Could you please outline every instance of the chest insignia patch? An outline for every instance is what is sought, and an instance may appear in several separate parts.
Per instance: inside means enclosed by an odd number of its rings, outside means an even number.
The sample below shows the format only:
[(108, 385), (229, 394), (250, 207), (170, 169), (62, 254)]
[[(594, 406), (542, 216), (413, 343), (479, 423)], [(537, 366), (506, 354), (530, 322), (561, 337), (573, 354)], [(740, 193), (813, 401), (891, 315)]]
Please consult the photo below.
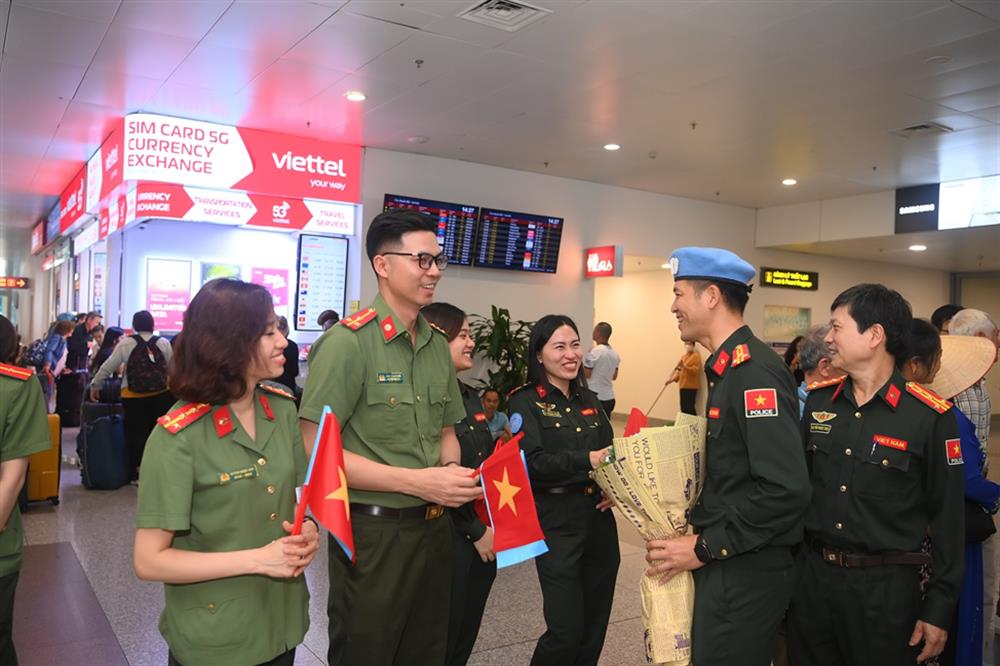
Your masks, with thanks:
[(523, 423), (523, 418), (521, 414), (516, 412), (511, 414), (509, 420), (510, 427), (513, 434), (517, 433), (521, 430)]
[(591, 416), (596, 414), (596, 409), (592, 408), (586, 408), (580, 411), (581, 415), (586, 416)]
[(403, 373), (399, 372), (377, 372), (376, 379), (378, 384), (390, 384), (388, 383), (401, 384), (404, 380)]
[(761, 388), (757, 389), (751, 389), (744, 391), (745, 413), (745, 418), (754, 418), (778, 416), (778, 408), (776, 392), (776, 388)]
[(960, 439), (954, 438), (945, 440), (947, 461), (948, 465), (961, 465), (964, 463), (961, 450)]
[(707, 413), (708, 418), (713, 419), (719, 419), (721, 416), (721, 411), (719, 407), (713, 407), (708, 410), (708, 415)]
[(259, 476), (259, 472), (256, 466), (253, 466), (245, 468), (239, 469), (228, 472), (223, 472), (219, 473), (219, 485), (226, 485), (231, 482), (247, 479), (256, 478)]
[(820, 423), (810, 423), (810, 432), (815, 433), (828, 434), (832, 429), (832, 425), (828, 424)]
[(819, 423), (825, 423), (832, 420), (836, 418), (837, 414), (829, 412), (823, 411), (815, 411), (810, 414), (814, 420)]
[(558, 410), (554, 404), (543, 402), (536, 402), (536, 406), (541, 410), (543, 416), (553, 418), (561, 418), (562, 414)]
[(879, 434), (875, 434), (873, 438), (873, 443), (875, 444), (902, 451), (908, 451), (908, 443), (907, 441)]

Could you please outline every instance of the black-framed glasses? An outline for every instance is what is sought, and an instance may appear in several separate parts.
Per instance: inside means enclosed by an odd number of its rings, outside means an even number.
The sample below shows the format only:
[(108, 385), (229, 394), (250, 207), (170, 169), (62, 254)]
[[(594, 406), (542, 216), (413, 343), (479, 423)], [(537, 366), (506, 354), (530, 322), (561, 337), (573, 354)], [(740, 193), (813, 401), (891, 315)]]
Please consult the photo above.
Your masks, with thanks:
[(436, 255), (424, 252), (382, 252), (381, 255), (387, 255), (404, 256), (416, 258), (419, 266), (423, 270), (429, 270), (432, 265), (436, 265), (438, 269), (442, 271), (446, 269), (449, 263), (449, 259), (443, 252)]

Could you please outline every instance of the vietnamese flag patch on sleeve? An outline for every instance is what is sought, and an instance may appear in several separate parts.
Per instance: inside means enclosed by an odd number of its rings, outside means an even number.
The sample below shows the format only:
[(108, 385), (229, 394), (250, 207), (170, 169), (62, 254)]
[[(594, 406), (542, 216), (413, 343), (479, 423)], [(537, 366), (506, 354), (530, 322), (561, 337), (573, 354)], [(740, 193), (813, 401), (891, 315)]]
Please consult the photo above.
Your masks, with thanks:
[(945, 440), (946, 449), (947, 463), (950, 465), (959, 465), (964, 464), (961, 448), (961, 443), (959, 438)]
[(744, 391), (745, 403), (745, 414), (746, 418), (753, 418), (777, 416), (778, 412), (777, 397), (775, 388), (760, 388), (758, 389), (751, 389)]

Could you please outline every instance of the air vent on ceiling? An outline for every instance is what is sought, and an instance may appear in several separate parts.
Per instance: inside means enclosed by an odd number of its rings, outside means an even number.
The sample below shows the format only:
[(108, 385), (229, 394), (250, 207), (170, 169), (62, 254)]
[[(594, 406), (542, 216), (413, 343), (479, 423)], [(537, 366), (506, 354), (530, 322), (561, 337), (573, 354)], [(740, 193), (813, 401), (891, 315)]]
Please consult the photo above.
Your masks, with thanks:
[(923, 137), (951, 133), (954, 129), (945, 125), (936, 122), (931, 121), (889, 131), (890, 134), (906, 138)]
[(514, 32), (551, 14), (551, 10), (515, 0), (487, 0), (478, 2), (457, 15), (460, 18), (509, 32)]

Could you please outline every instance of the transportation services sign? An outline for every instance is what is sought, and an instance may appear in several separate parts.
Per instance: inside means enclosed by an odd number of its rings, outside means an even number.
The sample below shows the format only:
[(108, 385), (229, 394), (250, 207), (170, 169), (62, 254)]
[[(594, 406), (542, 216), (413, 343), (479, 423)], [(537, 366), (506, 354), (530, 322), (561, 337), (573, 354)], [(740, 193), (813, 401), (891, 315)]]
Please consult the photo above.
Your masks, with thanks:
[(816, 291), (818, 287), (818, 272), (802, 271), (780, 268), (762, 267), (760, 269), (761, 285), (765, 287), (772, 287)]

